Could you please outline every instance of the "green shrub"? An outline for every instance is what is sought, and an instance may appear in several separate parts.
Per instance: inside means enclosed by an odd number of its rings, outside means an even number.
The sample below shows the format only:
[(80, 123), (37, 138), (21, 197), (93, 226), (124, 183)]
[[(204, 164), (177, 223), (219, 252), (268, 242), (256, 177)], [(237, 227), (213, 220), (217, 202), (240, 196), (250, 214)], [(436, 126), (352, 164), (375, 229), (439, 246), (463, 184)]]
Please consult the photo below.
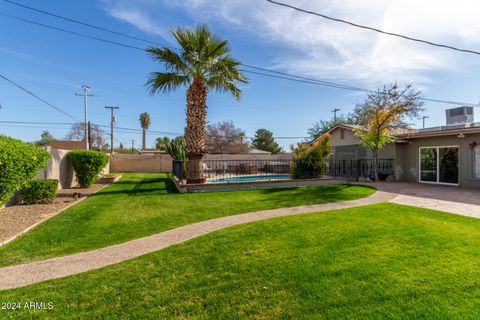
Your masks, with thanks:
[(317, 139), (311, 146), (302, 145), (298, 146), (293, 155), (292, 176), (297, 179), (321, 178), (325, 173), (327, 168), (327, 161), (328, 157), (332, 152), (332, 147), (330, 141), (330, 136), (327, 134)]
[(20, 195), (22, 199), (22, 203), (26, 204), (45, 203), (51, 203), (55, 198), (57, 193), (58, 187), (58, 180), (52, 179), (47, 179), (45, 180), (34, 180), (30, 181), (28, 185), (24, 187), (20, 190)]
[(48, 152), (32, 144), (28, 143), (2, 135), (0, 135), (0, 207), (4, 205), (13, 195), (17, 191), (26, 186), (29, 181), (35, 178), (37, 174), (40, 170), (44, 169), (50, 156)]
[(108, 162), (109, 158), (107, 155), (101, 152), (88, 150), (75, 150), (69, 152), (68, 155), (70, 161), (75, 171), (78, 183), (83, 188), (89, 187), (97, 181), (102, 170), (104, 169)]

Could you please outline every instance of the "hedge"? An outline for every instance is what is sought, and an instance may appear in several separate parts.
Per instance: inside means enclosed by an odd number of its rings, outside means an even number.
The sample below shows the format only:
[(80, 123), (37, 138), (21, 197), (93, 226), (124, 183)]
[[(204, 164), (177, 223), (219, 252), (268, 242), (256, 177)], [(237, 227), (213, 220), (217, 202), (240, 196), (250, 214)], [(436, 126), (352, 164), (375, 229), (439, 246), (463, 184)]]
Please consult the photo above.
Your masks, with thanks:
[(4, 205), (14, 194), (17, 191), (28, 184), (28, 182), (35, 178), (37, 174), (40, 170), (44, 169), (50, 156), (48, 152), (31, 144), (2, 135), (0, 135), (0, 207)]
[(100, 173), (105, 167), (109, 161), (109, 157), (105, 154), (101, 152), (88, 150), (76, 150), (68, 152), (68, 157), (74, 169), (79, 185), (83, 188), (89, 187), (97, 181)]
[(26, 204), (45, 203), (51, 203), (55, 198), (57, 193), (58, 187), (58, 180), (52, 179), (47, 179), (45, 180), (33, 180), (26, 186), (20, 190), (20, 195), (22, 199), (22, 203)]
[(292, 176), (296, 179), (303, 179), (320, 178), (326, 173), (327, 167), (327, 159), (333, 150), (330, 141), (330, 137), (328, 134), (320, 137), (311, 145), (301, 145), (295, 150), (293, 155)]

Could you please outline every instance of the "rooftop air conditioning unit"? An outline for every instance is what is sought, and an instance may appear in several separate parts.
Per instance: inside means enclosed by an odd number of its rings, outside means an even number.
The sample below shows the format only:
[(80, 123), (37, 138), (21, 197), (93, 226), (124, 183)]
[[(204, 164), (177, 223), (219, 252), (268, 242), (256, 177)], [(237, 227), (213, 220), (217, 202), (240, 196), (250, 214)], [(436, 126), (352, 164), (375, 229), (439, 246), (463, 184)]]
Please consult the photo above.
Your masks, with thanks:
[(446, 125), (461, 124), (470, 123), (474, 122), (474, 118), (473, 107), (469, 107), (463, 106), (458, 108), (448, 109), (446, 111)]

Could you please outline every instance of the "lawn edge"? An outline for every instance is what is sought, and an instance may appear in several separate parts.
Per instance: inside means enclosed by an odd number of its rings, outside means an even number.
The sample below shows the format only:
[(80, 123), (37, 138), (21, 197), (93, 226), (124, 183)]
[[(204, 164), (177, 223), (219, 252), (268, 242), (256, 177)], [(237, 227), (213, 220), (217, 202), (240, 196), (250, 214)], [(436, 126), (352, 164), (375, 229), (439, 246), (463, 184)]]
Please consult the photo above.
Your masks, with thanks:
[(0, 242), (0, 247), (1, 247), (13, 241), (19, 237), (27, 233), (41, 224), (50, 219), (56, 216), (66, 210), (80, 203), (86, 199), (102, 190), (107, 187), (112, 185), (114, 183), (110, 183), (103, 186), (94, 192), (71, 203), (65, 207), (54, 213), (49, 216), (46, 217), (31, 225), (15, 234), (11, 237), (5, 240)]

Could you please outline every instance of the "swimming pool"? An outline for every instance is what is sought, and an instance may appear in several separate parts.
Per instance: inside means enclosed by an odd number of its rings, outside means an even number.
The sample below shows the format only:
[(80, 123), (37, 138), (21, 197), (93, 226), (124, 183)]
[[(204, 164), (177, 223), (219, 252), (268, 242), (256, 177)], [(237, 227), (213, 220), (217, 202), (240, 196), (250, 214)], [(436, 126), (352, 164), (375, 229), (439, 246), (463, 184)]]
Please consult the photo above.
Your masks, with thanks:
[(254, 175), (238, 176), (210, 179), (206, 181), (209, 183), (223, 183), (248, 182), (258, 181), (279, 180), (283, 180), (290, 179), (290, 176), (287, 174), (272, 174), (268, 175)]

